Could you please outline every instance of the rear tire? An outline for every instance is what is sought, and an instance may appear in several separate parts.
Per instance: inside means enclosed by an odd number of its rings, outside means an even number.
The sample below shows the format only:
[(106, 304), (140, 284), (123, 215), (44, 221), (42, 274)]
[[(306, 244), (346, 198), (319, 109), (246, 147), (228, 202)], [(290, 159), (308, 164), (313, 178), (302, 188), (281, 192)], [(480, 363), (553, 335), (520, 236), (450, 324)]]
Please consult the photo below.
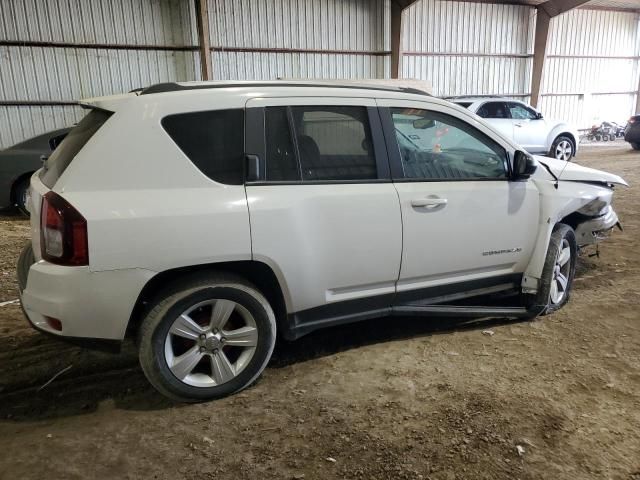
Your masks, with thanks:
[(635, 150), (640, 150), (640, 143), (631, 143), (632, 148)]
[(526, 302), (529, 309), (533, 311), (541, 311), (540, 315), (545, 315), (557, 311), (568, 302), (575, 274), (577, 251), (577, 244), (574, 231), (570, 226), (561, 223), (556, 225), (552, 233), (537, 294), (526, 296)]
[(150, 382), (159, 392), (172, 399), (184, 402), (197, 402), (218, 398), (238, 392), (253, 383), (265, 368), (272, 354), (276, 337), (276, 324), (274, 312), (265, 297), (254, 286), (236, 275), (206, 273), (185, 278), (173, 284), (152, 302), (153, 306), (142, 322), (139, 334), (139, 358), (142, 369)]
[(30, 183), (30, 177), (17, 181), (13, 189), (13, 194), (14, 202), (18, 210), (24, 215), (28, 217), (31, 216), (29, 212), (26, 205), (27, 198), (27, 194)]

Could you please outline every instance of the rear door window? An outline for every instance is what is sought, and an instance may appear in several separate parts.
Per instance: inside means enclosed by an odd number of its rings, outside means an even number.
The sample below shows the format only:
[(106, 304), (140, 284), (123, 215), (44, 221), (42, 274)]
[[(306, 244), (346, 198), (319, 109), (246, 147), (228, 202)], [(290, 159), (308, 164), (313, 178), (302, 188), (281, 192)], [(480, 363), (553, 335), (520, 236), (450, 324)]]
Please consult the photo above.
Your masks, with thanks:
[(162, 119), (161, 124), (170, 137), (198, 169), (209, 178), (220, 183), (232, 185), (238, 185), (243, 184), (244, 134), (244, 110), (239, 109), (194, 112), (171, 115)]
[(103, 110), (93, 109), (70, 131), (46, 162), (40, 178), (43, 183), (49, 188), (53, 188), (56, 182), (75, 157), (89, 140), (108, 119), (114, 113)]
[(370, 128), (367, 108), (356, 106), (294, 106), (290, 107), (267, 107), (265, 115), (266, 150), (266, 181), (357, 181), (378, 179), (378, 175)]
[(510, 118), (505, 102), (487, 102), (478, 109), (477, 114), (478, 115), (483, 118), (494, 119), (506, 119)]

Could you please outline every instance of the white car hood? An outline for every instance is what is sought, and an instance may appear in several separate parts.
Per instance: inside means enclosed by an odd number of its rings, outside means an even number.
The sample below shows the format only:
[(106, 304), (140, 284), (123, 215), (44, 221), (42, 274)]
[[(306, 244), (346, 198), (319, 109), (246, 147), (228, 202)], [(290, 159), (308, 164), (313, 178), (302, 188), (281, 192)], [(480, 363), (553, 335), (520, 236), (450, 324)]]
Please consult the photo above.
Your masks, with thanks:
[[(567, 162), (547, 157), (539, 156), (533, 156), (538, 162), (546, 164), (560, 180), (571, 181), (598, 182), (628, 186), (628, 184), (624, 179), (617, 175), (600, 170), (582, 166), (572, 162)], [(540, 165), (536, 174), (540, 174), (541, 171), (548, 175), (548, 172)]]

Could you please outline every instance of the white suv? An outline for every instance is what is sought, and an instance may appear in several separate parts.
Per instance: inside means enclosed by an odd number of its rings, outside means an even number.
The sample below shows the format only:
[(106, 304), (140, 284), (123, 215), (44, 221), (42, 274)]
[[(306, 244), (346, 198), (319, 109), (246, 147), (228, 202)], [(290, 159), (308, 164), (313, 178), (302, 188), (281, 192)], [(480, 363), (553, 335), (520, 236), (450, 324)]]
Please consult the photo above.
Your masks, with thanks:
[(562, 121), (547, 119), (539, 112), (529, 105), (520, 101), (498, 97), (493, 98), (481, 97), (452, 98), (455, 103), (468, 109), (484, 119), (498, 130), (531, 153), (540, 153), (559, 160), (569, 161), (577, 153), (579, 144), (579, 134), (577, 129)]
[(89, 112), (31, 180), (32, 242), (19, 258), (18, 273), (23, 308), (31, 324), (41, 331), (86, 344), (118, 346), (128, 335), (137, 338), (141, 366), (152, 384), (165, 395), (184, 401), (204, 400), (236, 392), (255, 380), (269, 361), (277, 334), (290, 340), (324, 327), (389, 315), (484, 317), (531, 317), (560, 308), (569, 297), (579, 245), (592, 244), (619, 221), (611, 206), (614, 184), (626, 184), (619, 176), (549, 159), (543, 166), (488, 124), (466, 110), (411, 89), (306, 82), (228, 83), (211, 82), (155, 85), (135, 93), (84, 101)]

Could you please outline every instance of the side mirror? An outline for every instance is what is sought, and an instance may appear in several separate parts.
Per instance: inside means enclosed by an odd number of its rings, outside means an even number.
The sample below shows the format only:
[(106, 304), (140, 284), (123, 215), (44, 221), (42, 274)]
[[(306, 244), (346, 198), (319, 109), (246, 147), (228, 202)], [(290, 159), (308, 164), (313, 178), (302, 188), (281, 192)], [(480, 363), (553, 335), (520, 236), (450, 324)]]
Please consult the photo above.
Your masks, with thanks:
[(536, 119), (543, 119), (543, 117), (542, 113), (538, 112), (536, 114)]
[(513, 163), (512, 180), (523, 180), (527, 179), (535, 172), (537, 168), (537, 164), (534, 158), (530, 155), (523, 151), (519, 150), (515, 152)]

